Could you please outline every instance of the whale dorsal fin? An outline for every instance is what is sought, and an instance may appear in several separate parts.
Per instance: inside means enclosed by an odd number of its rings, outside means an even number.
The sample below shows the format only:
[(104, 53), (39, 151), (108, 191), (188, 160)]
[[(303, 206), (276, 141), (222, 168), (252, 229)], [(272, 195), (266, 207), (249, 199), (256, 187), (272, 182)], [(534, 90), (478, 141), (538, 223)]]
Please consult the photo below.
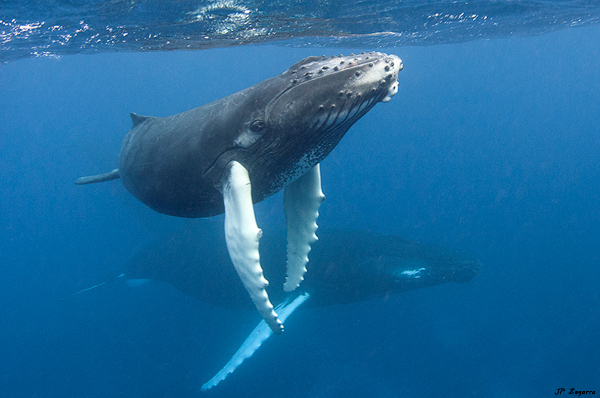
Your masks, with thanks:
[(133, 126), (131, 127), (135, 127), (147, 120), (154, 117), (150, 116), (145, 116), (139, 115), (135, 113), (130, 113), (130, 116), (132, 120)]

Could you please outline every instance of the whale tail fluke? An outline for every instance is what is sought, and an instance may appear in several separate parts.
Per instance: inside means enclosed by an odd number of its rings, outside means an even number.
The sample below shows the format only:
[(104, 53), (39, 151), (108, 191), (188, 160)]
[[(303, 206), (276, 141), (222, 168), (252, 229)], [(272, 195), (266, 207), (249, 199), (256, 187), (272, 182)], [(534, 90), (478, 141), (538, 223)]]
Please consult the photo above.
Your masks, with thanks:
[(113, 277), (109, 279), (95, 285), (78, 291), (67, 296), (62, 298), (61, 300), (65, 300), (71, 298), (80, 294), (94, 289), (117, 280), (126, 276), (124, 272), (115, 277)]
[(83, 185), (97, 183), (104, 182), (120, 178), (118, 168), (109, 172), (102, 174), (78, 178), (75, 182), (76, 185)]

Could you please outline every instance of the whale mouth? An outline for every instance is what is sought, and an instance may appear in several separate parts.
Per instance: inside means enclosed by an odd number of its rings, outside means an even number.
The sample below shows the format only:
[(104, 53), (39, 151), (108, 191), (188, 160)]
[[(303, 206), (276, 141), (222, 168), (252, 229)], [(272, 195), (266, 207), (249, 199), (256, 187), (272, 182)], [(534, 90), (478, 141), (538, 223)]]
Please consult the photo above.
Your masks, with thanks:
[[(311, 69), (318, 68), (318, 72), (325, 78), (328, 73), (333, 75), (338, 74), (339, 78), (335, 79), (341, 89), (318, 104), (312, 116), (314, 120), (307, 132), (309, 135), (319, 131), (319, 135), (324, 137), (336, 135), (336, 130), (345, 131), (379, 102), (388, 102), (398, 91), (398, 73), (404, 68), (401, 59), (394, 55), (389, 55), (382, 53), (373, 52), (364, 53), (359, 56), (333, 57), (316, 63)], [(319, 78), (315, 78), (315, 83), (319, 84)], [(345, 80), (340, 85), (339, 80)]]
[(340, 128), (349, 127), (372, 108), (377, 102), (388, 102), (398, 91), (398, 74), (403, 68), (403, 63), (399, 57), (377, 52), (370, 52), (356, 55), (325, 57), (308, 57), (294, 65), (287, 71), (283, 75), (289, 78), (289, 85), (278, 97), (291, 98), (296, 91), (300, 96), (304, 95), (305, 101), (311, 104), (310, 108), (305, 108), (305, 118), (313, 120), (307, 132), (309, 134), (323, 128), (322, 134), (327, 135), (327, 130), (336, 126)]
[(343, 120), (347, 117), (352, 118), (356, 115), (362, 115), (378, 102), (388, 102), (398, 91), (398, 74), (403, 68), (403, 63), (399, 57), (377, 52), (371, 52), (358, 55), (341, 56), (321, 59), (312, 61), (308, 60), (296, 70), (291, 71), (291, 75), (301, 75), (300, 80), (292, 79), (290, 84), (310, 84), (323, 85), (332, 84), (336, 89), (335, 98), (328, 97), (324, 103), (319, 104), (318, 112), (327, 111), (332, 114), (337, 114), (337, 120)]
[[(389, 75), (393, 75), (397, 78), (398, 72), (403, 69), (403, 64), (400, 58), (393, 54), (389, 55), (384, 53), (376, 52), (364, 53), (357, 55), (353, 54), (346, 56), (341, 55), (328, 57), (324, 56), (319, 57), (315, 56), (305, 58), (292, 66), (282, 75), (288, 75), (291, 79), (291, 85), (301, 84), (330, 75), (336, 74), (350, 70), (364, 70), (365, 72), (370, 70), (369, 75), (377, 80), (384, 78)], [(377, 65), (381, 66), (379, 69)]]
[(272, 159), (271, 153), (277, 153), (278, 159), (286, 158), (285, 167), (282, 162), (267, 165), (270, 170), (280, 170), (265, 189), (270, 192), (274, 192), (300, 176), (324, 159), (333, 149), (353, 124), (363, 116), (379, 102), (388, 102), (398, 91), (398, 74), (404, 68), (399, 57), (377, 52), (370, 52), (357, 55), (326, 57), (309, 57), (301, 60), (278, 77), (288, 81), (284, 89), (275, 96), (266, 108), (265, 118), (275, 131), (286, 131), (285, 135), (273, 135), (273, 139), (261, 151), (259, 155), (261, 159)]

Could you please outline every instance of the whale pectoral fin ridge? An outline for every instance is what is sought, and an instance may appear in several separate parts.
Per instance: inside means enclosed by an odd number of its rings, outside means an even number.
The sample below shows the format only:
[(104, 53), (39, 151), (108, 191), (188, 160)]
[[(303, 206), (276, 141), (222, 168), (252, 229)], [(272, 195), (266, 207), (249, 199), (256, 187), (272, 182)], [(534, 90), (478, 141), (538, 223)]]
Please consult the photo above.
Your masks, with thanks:
[(284, 290), (289, 292), (297, 288), (304, 278), (309, 253), (311, 249), (310, 245), (317, 240), (316, 231), (318, 227), (316, 221), (319, 215), (318, 211), (325, 198), (321, 188), (320, 166), (318, 164), (296, 180), (285, 187), (284, 194), (284, 207), (287, 224), (287, 275)]
[[(226, 365), (212, 378), (207, 382), (202, 385), (202, 390), (205, 391), (214, 387), (235, 371), (246, 359), (250, 358), (271, 335), (271, 331), (264, 321), (260, 321), (259, 323)], [(276, 308), (283, 322), (302, 304), (311, 296), (305, 292), (297, 296), (293, 295), (287, 298), (280, 304)]]
[(84, 185), (88, 184), (104, 182), (120, 178), (119, 171), (117, 168), (109, 172), (102, 174), (90, 176), (82, 177), (78, 178), (74, 183), (77, 185)]
[(283, 331), (283, 326), (274, 310), (265, 289), (268, 285), (268, 281), (264, 277), (260, 263), (259, 248), (259, 240), (262, 234), (256, 223), (251, 193), (251, 185), (248, 172), (240, 163), (233, 161), (229, 163), (229, 171), (222, 189), (225, 211), (225, 234), (228, 251), (235, 268), (246, 289), (259, 312), (274, 333), (280, 335)]

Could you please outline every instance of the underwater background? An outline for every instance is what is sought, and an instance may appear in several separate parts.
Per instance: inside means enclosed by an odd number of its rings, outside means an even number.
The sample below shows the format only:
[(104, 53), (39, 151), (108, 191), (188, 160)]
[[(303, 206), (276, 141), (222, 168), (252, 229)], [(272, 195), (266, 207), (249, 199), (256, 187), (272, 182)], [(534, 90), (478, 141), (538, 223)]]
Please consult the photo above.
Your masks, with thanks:
[[(522, 38), (505, 37), (427, 46), (367, 47), (334, 47), (257, 45), (189, 51), (100, 53), (17, 59), (0, 66), (0, 397), (12, 397), (376, 397), (433, 396), (456, 397), (550, 397), (560, 388), (600, 392), (600, 290), (600, 27), (593, 24)], [(259, 319), (255, 311), (225, 309), (202, 303), (158, 281), (133, 288), (121, 280), (67, 300), (63, 297), (118, 273), (126, 260), (149, 243), (181, 228), (186, 221), (153, 212), (131, 196), (118, 181), (83, 187), (72, 184), (76, 178), (115, 169), (121, 142), (131, 123), (129, 112), (158, 116), (175, 114), (225, 96), (280, 73), (303, 57), (375, 50), (398, 55), (404, 62), (398, 93), (389, 103), (379, 104), (356, 124), (321, 166), (323, 190), (327, 197), (320, 210), (319, 225), (362, 229), (461, 249), (481, 260), (480, 274), (467, 284), (446, 284), (355, 304), (299, 310), (287, 321), (285, 334), (274, 337), (222, 384), (203, 394), (199, 389), (232, 355)], [(281, 193), (255, 206), (259, 225), (284, 224)]]

